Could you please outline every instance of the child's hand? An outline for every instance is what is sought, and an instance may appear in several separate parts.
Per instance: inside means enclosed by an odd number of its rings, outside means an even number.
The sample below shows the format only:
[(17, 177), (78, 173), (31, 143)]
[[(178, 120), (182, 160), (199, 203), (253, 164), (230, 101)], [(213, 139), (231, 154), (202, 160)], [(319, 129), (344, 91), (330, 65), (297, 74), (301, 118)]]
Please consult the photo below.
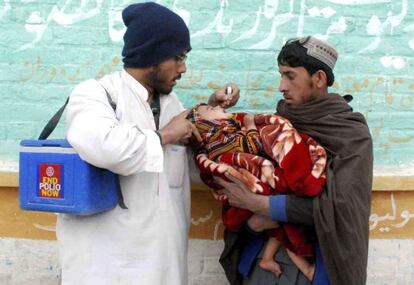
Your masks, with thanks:
[(254, 115), (250, 114), (246, 114), (243, 119), (243, 122), (245, 130), (248, 130), (257, 129), (254, 119)]
[(261, 232), (268, 229), (277, 228), (279, 225), (277, 221), (273, 221), (269, 216), (255, 214), (251, 216), (247, 222), (247, 223), (250, 228), (251, 229), (256, 232)]

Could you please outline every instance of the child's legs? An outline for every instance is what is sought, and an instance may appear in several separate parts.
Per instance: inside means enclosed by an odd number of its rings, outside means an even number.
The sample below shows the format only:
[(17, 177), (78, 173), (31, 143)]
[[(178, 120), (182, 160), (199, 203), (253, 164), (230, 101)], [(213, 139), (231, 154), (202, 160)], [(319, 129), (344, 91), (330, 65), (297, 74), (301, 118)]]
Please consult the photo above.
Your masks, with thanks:
[(280, 246), (280, 243), (276, 238), (272, 237), (270, 237), (265, 247), (263, 254), (262, 259), (260, 262), (260, 267), (273, 273), (277, 276), (278, 276), (282, 273), (281, 270), (280, 266), (274, 259), (276, 253)]
[(287, 253), (291, 259), (292, 261), (298, 268), (307, 278), (308, 280), (312, 281), (315, 269), (315, 267), (314, 265), (309, 263), (304, 257), (298, 255), (287, 249), (286, 248)]
[(270, 237), (266, 245), (263, 255), (263, 259), (269, 260), (273, 260), (276, 253), (280, 246), (280, 242), (275, 238), (274, 237)]

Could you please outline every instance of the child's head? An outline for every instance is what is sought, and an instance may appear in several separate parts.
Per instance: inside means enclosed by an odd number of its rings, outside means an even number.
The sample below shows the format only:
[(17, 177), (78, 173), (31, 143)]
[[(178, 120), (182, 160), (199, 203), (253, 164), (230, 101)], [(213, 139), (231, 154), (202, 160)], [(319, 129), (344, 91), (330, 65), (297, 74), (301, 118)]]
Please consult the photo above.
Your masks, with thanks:
[(205, 120), (209, 121), (218, 120), (229, 119), (231, 116), (231, 114), (225, 112), (225, 109), (220, 106), (213, 107), (204, 103), (203, 103), (196, 105), (192, 110), (189, 116), (190, 121), (194, 122), (201, 119), (201, 120)]
[(223, 125), (221, 124), (228, 125), (222, 121), (232, 118), (232, 113), (226, 113), (224, 109), (219, 106), (213, 107), (208, 105), (204, 103), (201, 103), (192, 108), (187, 118), (196, 127), (200, 134), (202, 138), (203, 142), (209, 139), (212, 134), (216, 132), (214, 131), (218, 125)]

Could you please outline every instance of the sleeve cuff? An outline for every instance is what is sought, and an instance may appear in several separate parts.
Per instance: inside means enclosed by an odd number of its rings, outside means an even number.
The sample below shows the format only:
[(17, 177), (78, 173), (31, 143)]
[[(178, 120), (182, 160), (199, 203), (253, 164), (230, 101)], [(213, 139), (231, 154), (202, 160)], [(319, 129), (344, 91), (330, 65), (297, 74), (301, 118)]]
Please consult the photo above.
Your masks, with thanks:
[(269, 204), (270, 212), (272, 220), (274, 220), (282, 222), (288, 222), (286, 210), (286, 195), (275, 195), (269, 197)]

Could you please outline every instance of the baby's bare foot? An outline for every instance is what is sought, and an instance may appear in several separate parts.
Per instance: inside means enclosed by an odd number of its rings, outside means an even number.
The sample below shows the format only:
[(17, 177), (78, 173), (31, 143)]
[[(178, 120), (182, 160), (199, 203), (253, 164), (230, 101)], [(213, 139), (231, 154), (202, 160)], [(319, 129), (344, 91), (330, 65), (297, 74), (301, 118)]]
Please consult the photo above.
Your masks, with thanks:
[(279, 264), (277, 263), (273, 260), (268, 260), (262, 259), (259, 264), (262, 269), (269, 271), (273, 273), (278, 277), (282, 274), (282, 272)]

